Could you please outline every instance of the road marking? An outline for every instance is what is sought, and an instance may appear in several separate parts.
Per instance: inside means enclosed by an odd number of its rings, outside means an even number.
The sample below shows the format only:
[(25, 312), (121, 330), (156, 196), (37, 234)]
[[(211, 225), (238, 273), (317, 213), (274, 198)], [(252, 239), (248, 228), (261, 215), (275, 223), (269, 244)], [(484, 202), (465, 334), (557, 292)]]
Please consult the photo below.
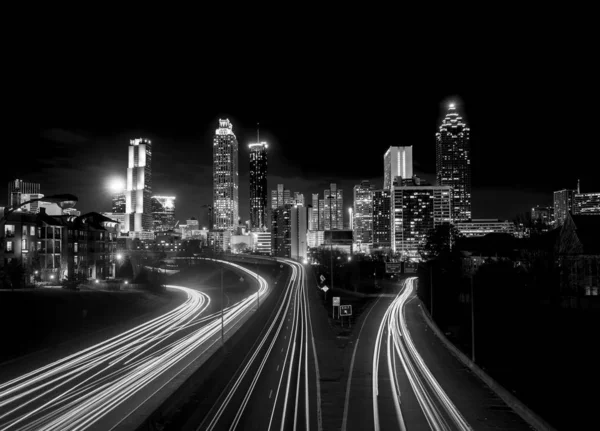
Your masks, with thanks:
[(279, 370), (279, 366), (278, 364), (276, 371), (278, 371)]
[(371, 312), (375, 307), (380, 300), (381, 295), (369, 310), (364, 319), (361, 325), (356, 341), (351, 361), (349, 374), (347, 383), (346, 388), (346, 393), (343, 414), (342, 428), (341, 429), (342, 431), (346, 431), (348, 410), (350, 393), (351, 386), (351, 382), (353, 371), (354, 363), (358, 345), (363, 328)]
[(271, 399), (272, 393), (272, 388), (269, 393), (269, 399)]
[(288, 335), (284, 336), (284, 339), (288, 338), (287, 337), (287, 336)]
[(282, 346), (281, 353), (282, 353), (284, 348)]

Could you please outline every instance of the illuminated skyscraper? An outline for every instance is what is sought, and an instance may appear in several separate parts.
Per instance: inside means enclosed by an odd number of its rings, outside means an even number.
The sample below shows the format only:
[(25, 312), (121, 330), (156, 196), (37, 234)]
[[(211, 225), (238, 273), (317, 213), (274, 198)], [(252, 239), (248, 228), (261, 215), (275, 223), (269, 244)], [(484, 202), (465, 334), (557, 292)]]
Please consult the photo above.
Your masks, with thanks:
[(150, 201), (152, 192), (152, 179), (151, 166), (152, 150), (151, 141), (143, 138), (130, 140), (129, 151), (126, 188), (125, 192), (126, 204), (125, 231), (130, 232), (152, 231), (152, 218)]
[(562, 225), (566, 217), (568, 212), (573, 212), (575, 205), (575, 195), (577, 192), (576, 190), (568, 189), (564, 189), (559, 191), (555, 191), (553, 195), (554, 210), (554, 214), (555, 222), (558, 226)]
[(250, 224), (251, 230), (261, 230), (267, 226), (267, 207), (268, 203), (267, 192), (267, 174), (268, 170), (267, 159), (267, 152), (268, 144), (264, 142), (249, 144), (250, 152)]
[(293, 205), (292, 193), (289, 189), (285, 189), (283, 184), (277, 184), (277, 189), (271, 191), (271, 209), (273, 210), (284, 205)]
[(238, 167), (238, 142), (232, 130), (232, 123), (227, 119), (219, 119), (219, 127), (215, 132), (213, 144), (213, 228), (219, 230), (232, 230), (239, 224), (239, 211), (238, 188), (239, 184)]
[(436, 185), (441, 186), (449, 186), (453, 188), (452, 204), (453, 220), (471, 220), (471, 165), (470, 142), (470, 129), (456, 111), (455, 106), (452, 102), (436, 136)]
[(353, 235), (354, 241), (362, 243), (369, 243), (372, 241), (373, 219), (373, 196), (374, 186), (368, 181), (361, 181), (361, 184), (354, 186), (354, 207), (352, 225)]
[(120, 192), (118, 192), (113, 195), (112, 202), (112, 213), (125, 213), (126, 211), (126, 196), (124, 191)]
[(151, 205), (153, 220), (153, 231), (158, 232), (167, 231), (173, 229), (175, 225), (175, 204), (176, 196), (152, 196), (151, 201)]
[(343, 190), (337, 188), (335, 183), (330, 183), (330, 189), (324, 190), (323, 209), (323, 230), (337, 230), (335, 229), (343, 230)]
[(301, 206), (300, 205), (304, 206), (304, 196), (302, 193), (298, 192), (294, 192), (294, 194), (292, 202), (295, 205)]
[(399, 176), (403, 178), (412, 178), (413, 174), (413, 169), (412, 146), (391, 146), (384, 155), (384, 184), (383, 186), (384, 190), (391, 190), (393, 179)]
[(312, 207), (310, 213), (309, 230), (314, 231), (319, 230), (319, 197), (318, 193), (316, 194), (312, 194)]
[(373, 193), (373, 234), (372, 236), (373, 248), (388, 248), (391, 244), (391, 190), (375, 190)]

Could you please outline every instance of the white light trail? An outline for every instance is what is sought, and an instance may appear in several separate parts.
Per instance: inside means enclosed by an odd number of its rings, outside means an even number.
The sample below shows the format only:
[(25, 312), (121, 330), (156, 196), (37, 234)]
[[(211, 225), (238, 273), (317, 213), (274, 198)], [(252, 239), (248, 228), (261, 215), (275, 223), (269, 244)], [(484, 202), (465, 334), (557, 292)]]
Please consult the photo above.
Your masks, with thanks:
[(412, 277), (405, 280), (403, 289), (389, 306), (380, 324), (374, 348), (372, 381), (373, 399), (374, 427), (376, 431), (380, 429), (378, 397), (379, 393), (379, 369), (380, 355), (384, 333), (387, 333), (387, 347), (386, 351), (390, 385), (393, 397), (394, 406), (400, 428), (406, 430), (401, 409), (401, 397), (396, 360), (399, 359), (430, 428), (437, 431), (458, 430), (473, 430), (446, 394), (426, 365), (413, 343), (405, 318), (405, 305), (411, 298), (416, 278)]
[[(201, 317), (210, 304), (210, 297), (202, 292), (182, 286), (167, 285), (188, 295), (186, 301), (178, 307), (158, 317), (114, 337), (4, 383), (0, 384), (0, 431), (11, 430), (82, 430), (88, 428), (143, 389), (148, 389), (148, 385), (162, 377), (168, 377), (176, 365), (182, 361), (197, 358), (199, 349), (219, 337), (221, 324), (220, 311)], [(227, 329), (252, 310), (257, 294), (253, 293), (243, 300), (224, 309), (224, 321)], [(262, 277), (258, 277), (259, 285), (258, 296), (266, 295), (269, 285)], [(236, 268), (256, 278), (256, 274), (238, 264), (210, 259)], [(132, 413), (141, 405), (135, 405), (128, 414)]]

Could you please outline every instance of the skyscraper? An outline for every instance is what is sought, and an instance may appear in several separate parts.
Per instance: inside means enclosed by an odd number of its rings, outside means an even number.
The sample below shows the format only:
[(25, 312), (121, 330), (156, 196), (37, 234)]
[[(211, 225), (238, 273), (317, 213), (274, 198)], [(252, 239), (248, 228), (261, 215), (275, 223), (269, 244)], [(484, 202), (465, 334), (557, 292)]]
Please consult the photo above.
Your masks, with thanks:
[(471, 166), (470, 143), (470, 129), (457, 112), (455, 104), (451, 103), (447, 113), (436, 135), (436, 185), (441, 186), (449, 186), (453, 188), (452, 204), (453, 220), (471, 220)]
[(219, 230), (232, 230), (239, 224), (239, 211), (238, 188), (239, 184), (238, 167), (238, 142), (232, 130), (232, 123), (227, 119), (219, 119), (219, 127), (215, 132), (213, 143), (213, 220), (214, 224), (213, 228)]
[(267, 162), (267, 152), (268, 144), (265, 142), (249, 143), (250, 153), (250, 225), (252, 230), (260, 230), (267, 226), (267, 192), (267, 172), (268, 167)]
[(152, 223), (151, 206), (150, 202), (152, 191), (152, 175), (151, 166), (152, 150), (151, 141), (143, 138), (130, 140), (129, 151), (126, 188), (125, 192), (126, 204), (125, 231), (130, 232), (152, 231)]
[(279, 257), (291, 257), (291, 219), (292, 205), (288, 204), (285, 204), (272, 210), (272, 223), (271, 227), (272, 237), (272, 255)]
[(600, 215), (600, 193), (577, 193), (574, 197), (573, 214), (580, 215)]
[(7, 207), (10, 207), (14, 205), (19, 205), (23, 202), (22, 198), (22, 194), (40, 194), (40, 183), (34, 183), (28, 182), (18, 179), (16, 179), (8, 183), (8, 203)]
[(293, 259), (305, 259), (307, 255), (308, 240), (307, 239), (308, 217), (308, 208), (303, 205), (297, 205), (291, 208), (290, 246), (290, 257)]
[(153, 220), (153, 231), (158, 232), (167, 231), (173, 229), (175, 225), (175, 204), (176, 196), (151, 196), (151, 205)]
[(411, 186), (408, 181), (392, 188), (390, 212), (393, 216), (390, 235), (392, 251), (401, 253), (408, 258), (420, 258), (419, 252), (425, 244), (429, 231), (442, 224), (451, 222), (451, 204), (452, 188), (448, 186), (432, 186), (422, 185), (416, 180)]
[(562, 190), (554, 192), (554, 197), (553, 201), (554, 205), (554, 216), (556, 225), (561, 226), (566, 218), (568, 212), (573, 212), (575, 204), (575, 198), (576, 190), (568, 189), (564, 189)]
[(354, 206), (352, 226), (354, 241), (362, 243), (370, 243), (372, 239), (373, 221), (373, 196), (374, 186), (367, 180), (365, 181), (361, 181), (361, 184), (354, 186)]
[(343, 230), (343, 190), (337, 188), (336, 183), (330, 183), (330, 189), (324, 190), (323, 209), (324, 207), (323, 216), (323, 230), (332, 230), (336, 229)]
[(309, 228), (311, 231), (315, 231), (319, 229), (319, 196), (317, 192), (316, 194), (312, 194), (312, 208), (310, 212), (310, 217)]
[(391, 146), (384, 155), (384, 183), (383, 188), (386, 190), (391, 190), (393, 179), (399, 176), (403, 178), (411, 178), (413, 175), (413, 167), (412, 146)]
[(112, 213), (125, 213), (126, 211), (126, 196), (124, 191), (122, 191), (114, 194), (112, 198)]
[(381, 248), (390, 247), (391, 243), (391, 190), (375, 190), (373, 193), (373, 234), (372, 236), (373, 248)]
[(302, 193), (298, 192), (294, 192), (293, 201), (292, 203), (295, 205), (300, 205), (304, 206), (304, 196)]
[(271, 209), (273, 210), (283, 205), (293, 205), (292, 193), (289, 189), (285, 189), (283, 184), (277, 184), (277, 189), (271, 191)]

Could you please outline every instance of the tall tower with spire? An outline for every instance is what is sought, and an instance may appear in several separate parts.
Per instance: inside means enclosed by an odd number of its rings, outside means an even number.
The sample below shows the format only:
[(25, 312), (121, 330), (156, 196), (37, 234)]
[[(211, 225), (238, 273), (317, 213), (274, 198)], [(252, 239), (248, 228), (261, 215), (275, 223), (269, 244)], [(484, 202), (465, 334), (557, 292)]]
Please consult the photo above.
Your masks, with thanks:
[(263, 230), (267, 225), (267, 206), (268, 202), (267, 179), (268, 166), (267, 159), (267, 153), (268, 143), (260, 141), (259, 129), (257, 123), (257, 142), (249, 144), (250, 154), (250, 226), (252, 230)]
[(458, 113), (454, 103), (450, 103), (445, 117), (436, 134), (436, 185), (441, 186), (452, 186), (452, 221), (471, 219), (471, 163), (470, 140), (470, 129)]
[(220, 230), (232, 230), (239, 224), (239, 205), (238, 192), (239, 184), (238, 161), (238, 142), (234, 133), (232, 123), (227, 119), (219, 119), (219, 128), (216, 129), (213, 141), (213, 229)]

